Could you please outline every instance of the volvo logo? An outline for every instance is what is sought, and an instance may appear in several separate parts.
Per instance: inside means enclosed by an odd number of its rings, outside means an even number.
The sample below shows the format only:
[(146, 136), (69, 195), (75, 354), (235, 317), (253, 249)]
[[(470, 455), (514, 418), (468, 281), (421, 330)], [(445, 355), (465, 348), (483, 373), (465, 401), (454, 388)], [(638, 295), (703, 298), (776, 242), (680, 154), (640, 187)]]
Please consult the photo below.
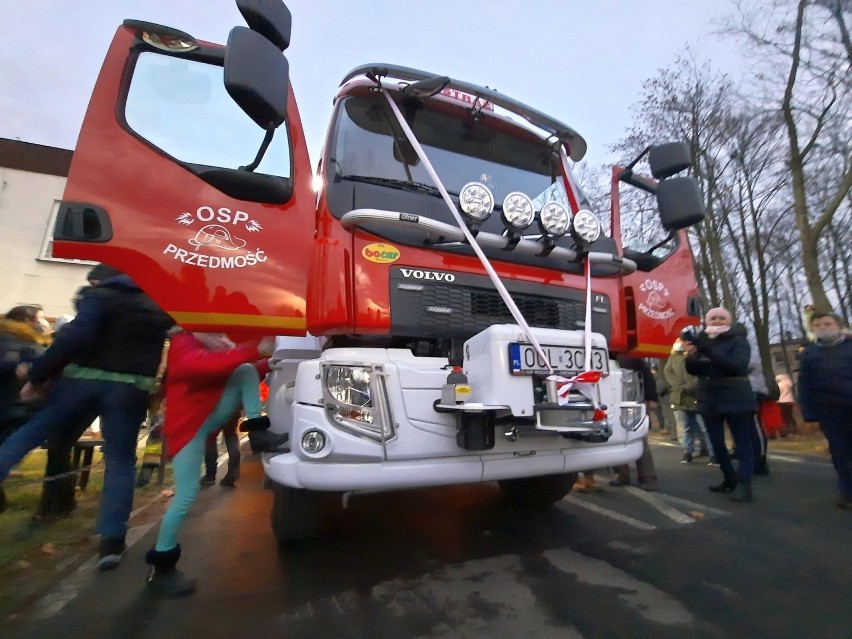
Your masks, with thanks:
[(413, 269), (401, 268), (400, 271), (403, 277), (421, 280), (430, 280), (437, 281), (454, 282), (456, 278), (452, 273), (446, 273), (420, 270), (418, 269)]

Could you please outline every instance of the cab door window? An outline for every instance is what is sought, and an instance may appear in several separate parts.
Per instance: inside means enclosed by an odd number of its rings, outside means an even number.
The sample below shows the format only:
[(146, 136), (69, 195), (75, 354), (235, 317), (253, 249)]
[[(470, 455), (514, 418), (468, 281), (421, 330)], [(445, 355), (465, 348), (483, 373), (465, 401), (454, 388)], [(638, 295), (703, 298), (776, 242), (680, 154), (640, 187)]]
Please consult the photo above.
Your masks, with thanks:
[[(175, 57), (143, 51), (137, 58), (124, 106), (125, 123), (134, 133), (190, 169), (195, 165), (237, 169), (253, 162), (265, 133), (238, 107), (225, 90), (222, 67), (182, 57)], [(285, 178), (291, 177), (291, 160), (287, 126), (282, 126), (277, 130), (270, 146), (255, 172)]]

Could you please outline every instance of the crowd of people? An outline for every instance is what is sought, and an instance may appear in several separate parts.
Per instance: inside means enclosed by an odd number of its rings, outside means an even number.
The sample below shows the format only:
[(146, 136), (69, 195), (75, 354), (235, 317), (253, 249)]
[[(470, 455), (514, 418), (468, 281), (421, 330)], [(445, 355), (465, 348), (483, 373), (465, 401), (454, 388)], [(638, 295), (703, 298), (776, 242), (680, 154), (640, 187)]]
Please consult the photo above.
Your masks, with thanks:
[[(691, 464), (701, 457), (707, 458), (709, 466), (719, 466), (723, 481), (708, 488), (713, 492), (727, 494), (732, 501), (742, 503), (753, 502), (752, 478), (756, 475), (768, 475), (767, 436), (761, 420), (760, 407), (772, 396), (765, 383), (759, 360), (754, 359), (744, 326), (734, 323), (732, 313), (718, 306), (705, 314), (703, 330), (687, 330), (676, 340), (655, 381), (649, 364), (642, 359), (621, 357), (618, 361), (622, 367), (639, 371), (643, 376), (647, 413), (655, 415), (659, 432), (667, 433), (665, 419), (658, 409), (665, 399), (673, 412), (678, 442), (684, 451), (681, 463)], [(852, 508), (852, 341), (844, 319), (833, 313), (812, 312), (807, 316), (812, 339), (802, 352), (799, 376), (799, 402), (804, 420), (818, 423), (828, 442), (840, 489), (839, 508)], [(782, 418), (781, 437), (798, 431), (794, 409), (796, 403), (793, 381), (788, 373), (780, 372), (775, 377), (778, 389), (776, 402)], [(638, 487), (654, 492), (659, 484), (646, 435), (643, 441), (643, 453), (636, 463)], [(573, 489), (578, 492), (600, 492), (593, 470), (581, 474)], [(630, 469), (626, 465), (613, 468), (609, 484), (617, 487), (631, 484)], [(726, 432), (733, 441), (733, 450), (729, 450)]]
[[(8, 507), (2, 483), (29, 451), (48, 442), (48, 475), (56, 472), (57, 462), (50, 457), (51, 448), (67, 452), (96, 418), (100, 418), (105, 468), (96, 529), (100, 536), (98, 570), (109, 570), (118, 566), (126, 549), (125, 539), (133, 500), (138, 436), (154, 397), (164, 388), (166, 410), (163, 428), (166, 452), (174, 467), (175, 495), (164, 518), (156, 545), (145, 556), (150, 568), (147, 580), (149, 587), (171, 595), (191, 592), (195, 583), (175, 568), (182, 549), (177, 540), (180, 526), (203, 482), (200, 470), (210, 443), (242, 413), (248, 418), (242, 426), (256, 437), (278, 439), (265, 431), (269, 420), (261, 414), (260, 381), (275, 343), (272, 338), (236, 345), (222, 335), (185, 332), (144, 293), (127, 274), (101, 263), (88, 274), (89, 284), (75, 294), (76, 316), (64, 320), (53, 334), (41, 306), (21, 306), (10, 310), (0, 324), (0, 347), (2, 354), (0, 410), (0, 513)], [(222, 484), (233, 487), (238, 476), (239, 450), (231, 446), (232, 465)]]
[[(89, 283), (74, 294), (76, 316), (63, 317), (53, 334), (41, 306), (28, 305), (13, 307), (0, 322), (0, 510), (7, 509), (2, 483), (31, 450), (48, 442), (48, 476), (67, 467), (71, 446), (96, 418), (100, 418), (105, 468), (97, 525), (100, 536), (98, 570), (118, 567), (126, 548), (125, 537), (133, 500), (138, 433), (155, 396), (165, 411), (163, 430), (166, 454), (174, 468), (175, 493), (162, 522), (156, 544), (146, 554), (149, 587), (172, 596), (191, 592), (196, 584), (175, 567), (181, 554), (179, 530), (202, 485), (215, 483), (218, 433), (224, 434), (229, 456), (228, 472), (220, 483), (233, 488), (239, 476), (239, 444), (236, 433), (237, 421), (259, 448), (280, 446), (285, 440), (268, 432), (269, 421), (262, 412), (260, 389), (274, 345), (272, 338), (237, 345), (221, 334), (192, 333), (175, 324), (126, 274), (102, 263), (88, 274)], [(745, 328), (720, 306), (705, 314), (703, 330), (686, 330), (674, 343), (667, 361), (654, 371), (644, 359), (621, 356), (618, 365), (641, 373), (648, 413), (655, 413), (659, 429), (666, 429), (664, 408), (670, 408), (685, 465), (704, 457), (722, 473), (721, 482), (708, 488), (742, 504), (753, 500), (752, 476), (768, 473), (765, 437), (758, 414), (759, 403), (768, 397), (760, 365), (755, 366)], [(808, 319), (813, 338), (801, 355), (798, 392), (803, 419), (818, 422), (828, 442), (838, 478), (841, 508), (852, 509), (852, 341), (841, 316), (813, 311)], [(787, 372), (776, 376), (784, 434), (796, 433), (794, 385)], [(642, 490), (657, 491), (658, 479), (646, 434), (642, 454), (636, 462), (636, 482)], [(612, 469), (611, 486), (631, 485), (631, 468), (626, 465)], [(588, 471), (574, 485), (577, 491), (598, 491), (594, 471)], [(734, 452), (728, 449), (726, 428), (733, 440)]]

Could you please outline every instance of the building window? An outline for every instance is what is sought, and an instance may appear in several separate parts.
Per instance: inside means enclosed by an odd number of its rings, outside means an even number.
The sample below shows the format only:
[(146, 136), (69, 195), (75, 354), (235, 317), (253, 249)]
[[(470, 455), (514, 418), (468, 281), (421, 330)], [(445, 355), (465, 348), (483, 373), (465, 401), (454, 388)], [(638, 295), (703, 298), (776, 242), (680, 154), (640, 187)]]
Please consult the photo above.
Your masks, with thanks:
[(95, 265), (99, 262), (93, 261), (76, 259), (58, 258), (53, 256), (52, 252), (54, 228), (60, 204), (60, 200), (54, 200), (48, 222), (45, 231), (38, 259), (44, 261), (59, 262), (63, 263)]

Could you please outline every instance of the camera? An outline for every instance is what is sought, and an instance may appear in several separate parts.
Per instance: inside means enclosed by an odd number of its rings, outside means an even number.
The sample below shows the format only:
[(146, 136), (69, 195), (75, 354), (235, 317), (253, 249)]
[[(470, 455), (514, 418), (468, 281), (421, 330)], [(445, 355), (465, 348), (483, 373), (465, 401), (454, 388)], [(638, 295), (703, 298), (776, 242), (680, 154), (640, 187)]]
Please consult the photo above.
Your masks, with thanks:
[(699, 334), (699, 328), (692, 326), (684, 328), (681, 332), (681, 340), (689, 342), (694, 342)]

